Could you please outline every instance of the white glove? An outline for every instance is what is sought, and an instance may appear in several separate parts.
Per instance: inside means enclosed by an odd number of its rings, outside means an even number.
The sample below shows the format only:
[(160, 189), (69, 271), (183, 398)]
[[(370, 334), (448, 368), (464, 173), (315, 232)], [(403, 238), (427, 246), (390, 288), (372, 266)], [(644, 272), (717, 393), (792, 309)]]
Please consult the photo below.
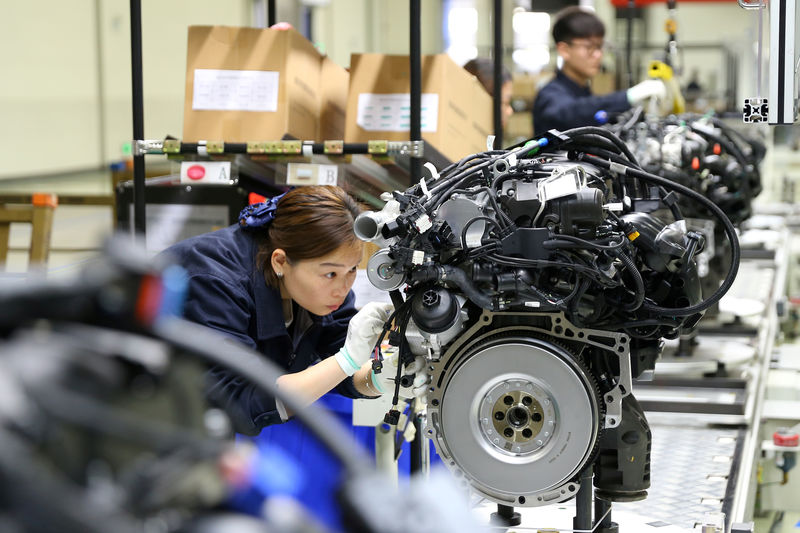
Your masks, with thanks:
[(659, 79), (648, 79), (628, 89), (626, 94), (628, 101), (631, 105), (636, 105), (641, 103), (650, 98), (655, 98), (660, 101), (666, 100), (667, 93), (667, 89), (663, 81)]
[(373, 302), (369, 302), (349, 321), (346, 339), (343, 347), (334, 356), (336, 360), (346, 375), (351, 376), (365, 363), (369, 360), (378, 338), (385, 324), (394, 308), (392, 304)]
[[(406, 387), (401, 387), (399, 391), (399, 396), (405, 398), (418, 398), (424, 403), (426, 396), (428, 385), (429, 376), (426, 370), (426, 362), (425, 358), (421, 356), (417, 356), (411, 364), (405, 366), (401, 375), (415, 375), (412, 386)], [(393, 394), (395, 387), (395, 380), (397, 373), (398, 358), (396, 352), (384, 357), (382, 370), (377, 375), (374, 371), (370, 374), (375, 390), (381, 394)]]

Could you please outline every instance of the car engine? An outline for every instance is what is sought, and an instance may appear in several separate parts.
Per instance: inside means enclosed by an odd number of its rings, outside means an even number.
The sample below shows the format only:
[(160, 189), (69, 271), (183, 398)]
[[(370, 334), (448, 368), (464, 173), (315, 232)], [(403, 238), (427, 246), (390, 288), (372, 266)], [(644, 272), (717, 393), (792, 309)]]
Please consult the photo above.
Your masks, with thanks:
[[(632, 380), (653, 368), (666, 338), (674, 338), (693, 329), (705, 311), (728, 290), (737, 270), (739, 250), (734, 228), (723, 212), (706, 197), (682, 185), (644, 171), (626, 145), (605, 129), (588, 127), (548, 134), (516, 148), (474, 154), (436, 173), (405, 191), (385, 192), (383, 210), (361, 214), (354, 225), (358, 236), (382, 247), (368, 262), (367, 275), (374, 287), (391, 292), (396, 309), (383, 331), (404, 365), (397, 365), (395, 405), (401, 388), (415, 386), (428, 403), (425, 433), (448, 468), (480, 496), (506, 506), (541, 506), (573, 498), (590, 471), (597, 497), (612, 501), (632, 501), (645, 498), (650, 481), (651, 434), (644, 414), (632, 393)], [(694, 258), (704, 249), (704, 236), (688, 229), (677, 201), (678, 195), (712, 213), (730, 242), (730, 269), (724, 281), (713, 294), (703, 295)], [(382, 371), (380, 340), (372, 368)], [(653, 204), (663, 208), (664, 217), (648, 212)]]
[[(637, 157), (643, 169), (700, 192), (722, 209), (736, 227), (752, 216), (752, 202), (763, 191), (759, 166), (766, 153), (766, 146), (752, 134), (745, 135), (715, 116), (688, 113), (663, 117), (646, 116), (639, 107), (619, 117), (608, 129), (620, 137)], [(703, 205), (693, 202), (679, 201), (689, 227), (703, 235), (706, 240), (706, 248), (696, 258), (704, 292), (714, 291), (730, 267), (730, 252), (722, 228)], [(658, 204), (652, 204), (650, 212), (659, 208)], [(708, 311), (716, 315), (716, 307)]]

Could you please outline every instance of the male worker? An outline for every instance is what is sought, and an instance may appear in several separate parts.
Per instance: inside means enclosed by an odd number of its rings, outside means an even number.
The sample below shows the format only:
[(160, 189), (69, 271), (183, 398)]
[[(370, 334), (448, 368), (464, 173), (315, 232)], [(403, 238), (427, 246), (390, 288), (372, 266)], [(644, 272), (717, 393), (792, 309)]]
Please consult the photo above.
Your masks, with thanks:
[(542, 88), (536, 96), (533, 114), (534, 130), (538, 135), (552, 129), (564, 130), (582, 126), (599, 125), (605, 121), (603, 117), (610, 114), (623, 112), (651, 97), (662, 99), (666, 98), (666, 87), (661, 80), (646, 80), (628, 89), (600, 96), (592, 95), (588, 82), (599, 72), (603, 54), (605, 28), (599, 18), (591, 12), (573, 5), (561, 11), (556, 17), (552, 32), (558, 54), (563, 60), (562, 68), (556, 72), (556, 77)]

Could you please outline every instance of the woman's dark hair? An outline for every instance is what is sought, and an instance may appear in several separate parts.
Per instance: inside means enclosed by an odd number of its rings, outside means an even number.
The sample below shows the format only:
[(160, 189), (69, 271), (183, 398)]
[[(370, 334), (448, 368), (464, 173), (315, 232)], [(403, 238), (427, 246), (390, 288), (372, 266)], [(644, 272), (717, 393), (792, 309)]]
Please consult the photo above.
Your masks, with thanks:
[(288, 261), (292, 262), (321, 257), (334, 251), (343, 245), (360, 243), (353, 230), (353, 222), (361, 210), (357, 202), (342, 189), (334, 186), (303, 186), (290, 191), (278, 202), (274, 219), (269, 225), (266, 234), (262, 236), (257, 257), (257, 264), (263, 271), (268, 285), (278, 288), (278, 279), (271, 265), (271, 257), (274, 250), (283, 249), (286, 253)]
[[(487, 58), (476, 58), (467, 62), (463, 68), (473, 75), (477, 77), (480, 82), (490, 95), (494, 95), (494, 60)], [(511, 74), (507, 67), (502, 66), (502, 82), (505, 83), (512, 80)]]
[(564, 42), (569, 42), (576, 38), (580, 38), (605, 37), (605, 28), (601, 20), (593, 13), (578, 6), (571, 6), (562, 10), (556, 14), (556, 21), (553, 26), (552, 33), (555, 43)]

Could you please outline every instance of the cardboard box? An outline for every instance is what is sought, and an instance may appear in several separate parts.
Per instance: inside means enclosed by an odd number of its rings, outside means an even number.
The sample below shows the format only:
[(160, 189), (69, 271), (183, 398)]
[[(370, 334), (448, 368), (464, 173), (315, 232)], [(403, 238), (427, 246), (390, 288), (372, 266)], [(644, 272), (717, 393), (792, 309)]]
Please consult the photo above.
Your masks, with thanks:
[[(331, 108), (330, 102), (341, 101), (336, 91), (343, 92), (347, 84), (344, 69), (325, 59), (298, 31), (218, 26), (189, 26), (183, 136), (184, 141), (217, 140), (244, 142), (292, 138), (304, 140), (322, 140), (323, 129), (342, 129), (343, 119), (330, 112), (323, 127), (320, 120), (321, 110)], [(323, 91), (323, 72), (326, 79)]]
[(348, 72), (328, 57), (323, 57), (321, 67), (320, 108), (320, 128), (318, 140), (344, 140), (345, 124), (349, 82), (350, 76)]
[[(486, 151), (486, 137), (493, 133), (491, 98), (476, 79), (446, 55), (422, 56), (422, 135), (426, 143), (426, 152), (431, 146), (452, 162), (473, 153)], [(355, 54), (351, 56), (350, 78), (345, 135), (345, 142), (364, 142), (374, 139), (401, 141), (410, 139), (410, 68), (408, 55)]]
[(614, 74), (609, 72), (599, 72), (591, 81), (591, 89), (593, 94), (600, 95), (608, 94), (616, 90), (616, 82)]

